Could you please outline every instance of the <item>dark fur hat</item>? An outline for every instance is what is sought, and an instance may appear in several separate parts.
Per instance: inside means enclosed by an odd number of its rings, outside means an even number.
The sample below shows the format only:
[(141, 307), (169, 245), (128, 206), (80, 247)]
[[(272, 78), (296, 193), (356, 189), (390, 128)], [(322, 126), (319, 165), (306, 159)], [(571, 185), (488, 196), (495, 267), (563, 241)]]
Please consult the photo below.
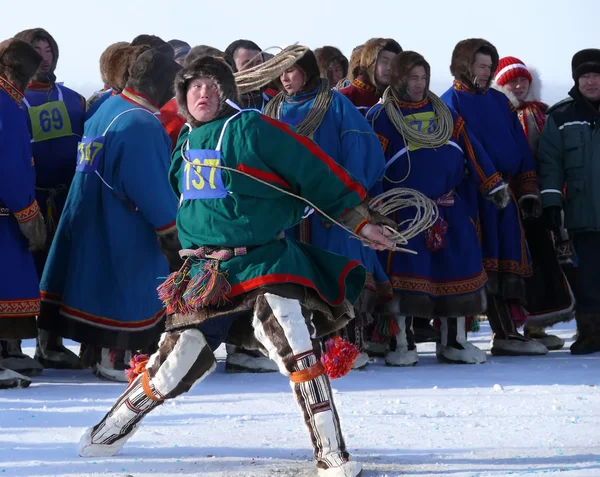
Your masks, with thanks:
[(174, 78), (176, 74), (181, 68), (170, 56), (166, 55), (155, 49), (150, 49), (139, 55), (133, 63), (129, 70), (129, 78), (126, 86), (136, 91), (145, 95), (151, 100), (157, 104), (159, 108), (172, 98), (174, 94), (173, 87)]
[(407, 77), (412, 69), (417, 66), (424, 66), (427, 77), (427, 91), (429, 88), (431, 73), (431, 69), (429, 64), (421, 54), (413, 51), (403, 51), (395, 56), (391, 64), (391, 74), (390, 83), (393, 89), (402, 97), (403, 96), (407, 81)]
[(33, 77), (34, 80), (48, 83), (53, 83), (57, 80), (54, 73), (56, 68), (59, 56), (59, 48), (54, 38), (45, 30), (41, 28), (35, 28), (33, 29), (25, 30), (15, 35), (15, 38), (25, 41), (31, 45), (35, 42), (41, 40), (47, 41), (51, 48), (53, 55), (53, 62), (48, 73), (41, 72), (37, 72)]
[[(305, 76), (303, 87), (295, 94), (298, 94), (313, 89), (317, 86), (320, 76), (319, 66), (314, 52), (310, 49), (305, 52), (305, 54), (294, 64), (302, 70)], [(274, 80), (274, 82), (280, 91), (285, 91), (279, 77)]]
[(173, 59), (175, 54), (173, 46), (172, 46), (161, 38), (155, 35), (141, 34), (136, 37), (131, 43), (131, 46), (138, 46), (145, 45), (149, 46), (154, 49)]
[(573, 56), (571, 66), (573, 79), (577, 82), (582, 75), (589, 73), (600, 73), (600, 49), (585, 49), (578, 52)]
[(378, 57), (381, 51), (389, 51), (398, 54), (403, 50), (397, 41), (389, 38), (372, 38), (365, 43), (362, 49), (360, 61), (359, 75), (360, 75), (370, 82), (372, 86), (377, 86), (375, 75), (376, 66)]
[(232, 57), (224, 52), (218, 49), (211, 46), (205, 45), (199, 45), (192, 48), (186, 57), (182, 66), (186, 67), (200, 58), (205, 56), (209, 56), (217, 58), (223, 58), (230, 67), (235, 71), (235, 66)]
[(106, 52), (104, 62), (101, 57), (101, 72), (103, 81), (115, 91), (120, 92), (125, 89), (129, 78), (131, 68), (139, 56), (143, 53), (152, 49), (148, 45), (132, 46), (126, 44)]
[(24, 91), (31, 78), (37, 71), (42, 59), (38, 52), (28, 43), (22, 40), (11, 38), (0, 43), (0, 75), (13, 83), (18, 88), (22, 91)]
[(190, 82), (199, 78), (211, 78), (219, 84), (220, 96), (220, 106), (215, 119), (221, 117), (230, 112), (232, 108), (225, 103), (227, 99), (239, 104), (239, 94), (233, 71), (229, 64), (222, 57), (218, 58), (211, 56), (204, 56), (197, 59), (182, 69), (177, 75), (175, 79), (175, 93), (180, 113), (186, 120), (195, 127), (202, 125), (190, 113), (187, 106), (187, 93)]
[(450, 70), (454, 78), (467, 84), (473, 87), (473, 75), (471, 70), (477, 53), (483, 53), (491, 56), (492, 62), (491, 74), (487, 88), (493, 79), (493, 73), (497, 70), (499, 59), (498, 53), (494, 45), (484, 39), (476, 38), (471, 38), (459, 42), (455, 47), (452, 56)]
[(332, 66), (336, 63), (342, 68), (344, 77), (346, 77), (348, 73), (348, 68), (349, 64), (348, 60), (338, 48), (331, 46), (323, 46), (325, 47), (318, 48), (314, 51), (318, 64), (321, 76), (329, 79), (332, 84), (331, 71)]

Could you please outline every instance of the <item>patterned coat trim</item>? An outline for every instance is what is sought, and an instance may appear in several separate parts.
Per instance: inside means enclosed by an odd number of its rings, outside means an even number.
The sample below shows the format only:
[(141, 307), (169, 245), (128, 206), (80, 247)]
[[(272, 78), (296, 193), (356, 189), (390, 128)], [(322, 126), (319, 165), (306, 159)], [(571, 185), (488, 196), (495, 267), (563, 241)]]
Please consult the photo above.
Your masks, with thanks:
[(534, 171), (527, 171), (515, 177), (513, 184), (514, 190), (516, 195), (518, 199), (528, 195), (532, 195), (539, 196), (539, 190), (536, 172)]
[(393, 289), (407, 292), (422, 293), (437, 297), (468, 294), (473, 293), (484, 287), (488, 279), (486, 272), (482, 270), (478, 275), (460, 281), (450, 282), (433, 282), (426, 277), (406, 276), (390, 276)]
[(359, 77), (353, 80), (352, 85), (360, 89), (367, 91), (371, 93), (376, 94), (377, 90), (378, 89), (371, 85), (366, 83), (363, 78), (359, 76)]
[(13, 212), (13, 214), (19, 223), (25, 223), (30, 221), (36, 218), (40, 213), (40, 209), (35, 198), (31, 205), (20, 211)]
[(526, 263), (520, 263), (510, 260), (503, 260), (488, 258), (484, 258), (483, 263), (484, 269), (489, 272), (511, 273), (516, 274), (524, 278), (532, 276), (533, 272), (531, 264)]
[(36, 298), (34, 299), (8, 300), (0, 300), (0, 318), (17, 317), (26, 317), (38, 315), (40, 310), (40, 298)]
[(503, 181), (502, 176), (496, 172), (486, 180), (480, 185), (479, 189), (481, 193), (487, 196), (494, 189), (500, 185)]
[(21, 108), (21, 104), (24, 97), (24, 92), (18, 88), (12, 83), (4, 77), (0, 77), (0, 90), (5, 91)]

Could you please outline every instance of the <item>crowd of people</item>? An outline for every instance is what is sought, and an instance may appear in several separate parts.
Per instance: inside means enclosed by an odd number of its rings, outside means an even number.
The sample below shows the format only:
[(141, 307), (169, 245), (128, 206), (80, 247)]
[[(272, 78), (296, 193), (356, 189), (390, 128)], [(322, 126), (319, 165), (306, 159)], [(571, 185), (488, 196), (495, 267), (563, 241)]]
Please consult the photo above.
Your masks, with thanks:
[[(480, 38), (458, 42), (449, 61), (454, 81), (439, 98), (430, 89), (431, 68), (425, 57), (388, 38), (372, 38), (354, 49), (349, 60), (333, 45), (309, 50), (255, 91), (239, 92), (235, 75), (274, 60), (250, 40), (236, 40), (224, 50), (146, 35), (110, 45), (99, 58), (103, 87), (88, 100), (57, 81), (58, 44), (46, 30), (35, 27), (0, 43), (0, 238), (0, 388), (25, 387), (46, 368), (92, 370), (98, 378), (131, 383), (99, 424), (87, 430), (80, 443), (81, 456), (113, 456), (134, 433), (143, 417), (165, 401), (188, 391), (217, 367), (214, 352), (224, 342), (227, 346), (227, 372), (280, 372), (289, 377), (311, 437), (320, 476), (358, 476), (361, 466), (348, 457), (328, 379), (342, 368), (364, 369), (372, 356), (383, 356), (388, 366), (414, 366), (418, 361), (418, 342), (435, 341), (438, 361), (459, 364), (485, 363), (487, 353), (467, 341), (485, 315), (493, 332), (492, 355), (542, 355), (564, 347), (564, 341), (544, 329), (576, 317), (578, 332), (571, 354), (600, 353), (600, 255), (593, 243), (600, 238), (600, 157), (600, 49), (585, 49), (572, 56), (573, 86), (566, 99), (551, 107), (541, 102), (542, 81), (536, 70), (514, 56), (500, 56), (493, 44)], [(415, 209), (401, 208), (385, 217), (374, 210), (372, 198), (403, 188), (418, 191), (435, 204), (438, 216), (428, 229), (407, 241), (409, 252), (396, 250), (391, 233), (414, 219)], [(21, 341), (34, 337), (37, 344), (34, 358), (22, 352)], [(64, 337), (82, 344), (78, 355), (63, 345)]]

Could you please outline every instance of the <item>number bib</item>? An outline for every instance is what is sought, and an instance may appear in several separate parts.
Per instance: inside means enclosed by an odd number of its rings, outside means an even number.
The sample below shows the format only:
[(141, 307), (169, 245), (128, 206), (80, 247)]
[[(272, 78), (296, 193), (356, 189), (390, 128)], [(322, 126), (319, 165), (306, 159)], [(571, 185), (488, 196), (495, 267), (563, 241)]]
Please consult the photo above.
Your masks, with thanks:
[(83, 137), (81, 142), (78, 145), (78, 152), (76, 170), (77, 172), (88, 173), (96, 173), (104, 154), (104, 145), (105, 137), (103, 136), (89, 138)]
[(65, 103), (62, 101), (53, 101), (42, 105), (28, 108), (32, 129), (32, 135), (34, 142), (40, 142), (72, 135), (72, 126)]
[(183, 191), (183, 200), (213, 199), (221, 199), (227, 197), (227, 191), (223, 183), (222, 176), (222, 169), (215, 167), (221, 165), (221, 152), (216, 150), (204, 150), (192, 149), (185, 152), (182, 187)]
[[(405, 116), (405, 122), (411, 127), (416, 130), (421, 131), (425, 130), (429, 134), (431, 134), (437, 130), (437, 117), (434, 111), (427, 111), (425, 112), (417, 113)], [(420, 149), (420, 147), (413, 143), (409, 141), (408, 146), (410, 151), (414, 151)]]

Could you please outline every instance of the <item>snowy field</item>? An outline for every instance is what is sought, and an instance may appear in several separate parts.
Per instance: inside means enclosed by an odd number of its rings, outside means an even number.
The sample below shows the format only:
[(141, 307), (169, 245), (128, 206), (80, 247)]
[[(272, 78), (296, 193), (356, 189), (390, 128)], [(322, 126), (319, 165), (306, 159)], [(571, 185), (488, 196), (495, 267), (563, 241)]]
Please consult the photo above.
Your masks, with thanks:
[[(516, 476), (560, 473), (564, 477), (600, 477), (600, 355), (573, 358), (566, 349), (540, 358), (488, 358), (487, 364), (475, 366), (442, 365), (437, 363), (433, 345), (420, 345), (421, 362), (412, 369), (387, 368), (378, 358), (364, 371), (355, 371), (333, 384), (347, 444), (354, 458), (364, 463), (363, 476), (447, 476), (451, 477)], [(139, 477), (194, 476), (213, 477), (316, 476), (307, 434), (286, 379), (278, 374), (225, 374), (222, 361), (216, 372), (191, 392), (156, 409), (118, 457), (86, 460), (77, 456), (76, 445), (84, 427), (97, 423), (123, 389), (125, 385), (98, 381), (88, 370), (79, 372), (47, 371), (27, 389), (0, 391), (0, 477), (101, 476)], [(480, 333), (470, 335), (473, 343), (489, 349), (490, 330), (485, 323)], [(561, 326), (557, 333), (572, 342), (574, 323)], [(28, 340), (26, 352), (33, 352), (33, 342)]]

